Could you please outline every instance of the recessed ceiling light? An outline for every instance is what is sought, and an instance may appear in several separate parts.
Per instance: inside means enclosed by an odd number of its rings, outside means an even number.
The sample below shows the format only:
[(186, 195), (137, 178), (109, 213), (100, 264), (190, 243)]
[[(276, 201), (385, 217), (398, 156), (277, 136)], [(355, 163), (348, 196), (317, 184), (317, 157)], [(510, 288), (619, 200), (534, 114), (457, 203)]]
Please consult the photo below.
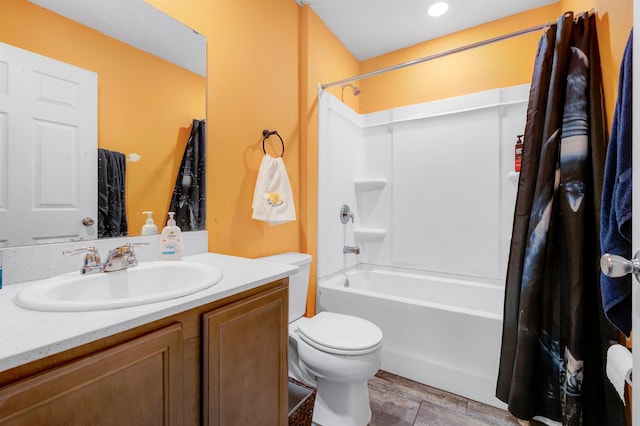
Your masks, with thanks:
[(428, 14), (433, 17), (437, 17), (442, 15), (447, 12), (448, 8), (448, 3), (444, 2), (437, 2), (435, 3), (434, 3), (430, 6), (429, 7), (427, 11)]

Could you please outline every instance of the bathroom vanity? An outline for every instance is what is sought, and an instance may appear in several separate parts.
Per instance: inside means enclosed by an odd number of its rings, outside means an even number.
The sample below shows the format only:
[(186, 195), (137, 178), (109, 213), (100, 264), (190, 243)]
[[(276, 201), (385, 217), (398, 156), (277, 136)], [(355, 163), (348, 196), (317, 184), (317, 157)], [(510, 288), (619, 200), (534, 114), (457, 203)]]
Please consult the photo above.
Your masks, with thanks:
[(224, 272), (224, 278), (210, 289), (177, 299), (129, 308), (88, 312), (41, 312), (22, 309), (12, 303), (16, 293), (29, 283), (8, 286), (0, 291), (0, 425), (55, 424), (252, 425), (283, 425), (287, 424), (288, 398), (287, 368), (288, 276), (296, 272), (296, 267), (240, 258), (206, 253), (188, 257), (193, 260), (215, 264)]

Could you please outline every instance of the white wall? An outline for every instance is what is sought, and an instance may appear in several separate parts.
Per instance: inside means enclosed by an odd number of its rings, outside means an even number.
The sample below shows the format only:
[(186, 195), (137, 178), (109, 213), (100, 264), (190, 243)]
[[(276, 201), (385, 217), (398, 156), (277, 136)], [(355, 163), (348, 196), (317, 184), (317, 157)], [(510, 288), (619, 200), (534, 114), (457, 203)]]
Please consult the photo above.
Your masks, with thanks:
[[(364, 115), (357, 114), (329, 93), (320, 92), (319, 155), (318, 277), (323, 277), (359, 263), (410, 268), (445, 274), (465, 275), (502, 283), (506, 272), (517, 176), (513, 173), (515, 136), (524, 133), (529, 86), (521, 85)], [(338, 218), (341, 204), (348, 204), (355, 213), (355, 223), (342, 224)], [(356, 189), (353, 182), (362, 179), (386, 180), (386, 184), (368, 190)], [(358, 245), (361, 255), (342, 254), (343, 245)]]

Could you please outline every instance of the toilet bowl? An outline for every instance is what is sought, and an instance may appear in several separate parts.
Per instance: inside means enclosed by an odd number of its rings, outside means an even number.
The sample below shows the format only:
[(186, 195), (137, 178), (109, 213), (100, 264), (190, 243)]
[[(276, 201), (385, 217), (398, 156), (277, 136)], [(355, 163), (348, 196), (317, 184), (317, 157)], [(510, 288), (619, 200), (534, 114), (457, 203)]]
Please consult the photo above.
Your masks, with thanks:
[(314, 424), (325, 426), (365, 426), (370, 422), (371, 416), (367, 381), (376, 374), (381, 364), (382, 340), (382, 332), (375, 324), (358, 317), (328, 312), (321, 312), (311, 318), (304, 317), (311, 255), (299, 253), (285, 253), (260, 259), (273, 262), (292, 264), (299, 267), (299, 272), (289, 278), (289, 344), (288, 355), (289, 375), (295, 379), (317, 388), (313, 419)]

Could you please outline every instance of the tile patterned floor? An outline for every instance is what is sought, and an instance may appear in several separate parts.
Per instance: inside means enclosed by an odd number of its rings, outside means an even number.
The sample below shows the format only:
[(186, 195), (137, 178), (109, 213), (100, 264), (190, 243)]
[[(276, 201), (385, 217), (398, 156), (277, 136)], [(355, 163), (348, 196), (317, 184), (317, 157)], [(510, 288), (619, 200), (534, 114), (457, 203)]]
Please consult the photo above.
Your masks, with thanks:
[(372, 412), (372, 419), (371, 426), (475, 426), (483, 425), (502, 426), (522, 426), (528, 423), (524, 421), (520, 421), (506, 411), (474, 401), (397, 376), (381, 370), (369, 382), (369, 389)]

